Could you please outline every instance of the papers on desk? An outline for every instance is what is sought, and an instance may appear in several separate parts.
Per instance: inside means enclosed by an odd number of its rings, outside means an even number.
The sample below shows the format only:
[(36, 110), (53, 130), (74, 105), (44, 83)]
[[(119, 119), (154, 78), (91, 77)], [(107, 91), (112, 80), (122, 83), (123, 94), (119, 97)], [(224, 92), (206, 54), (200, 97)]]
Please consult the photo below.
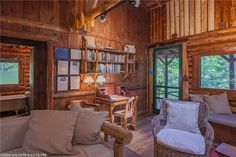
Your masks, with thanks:
[(130, 98), (118, 95), (109, 95), (110, 99), (113, 101), (127, 100)]

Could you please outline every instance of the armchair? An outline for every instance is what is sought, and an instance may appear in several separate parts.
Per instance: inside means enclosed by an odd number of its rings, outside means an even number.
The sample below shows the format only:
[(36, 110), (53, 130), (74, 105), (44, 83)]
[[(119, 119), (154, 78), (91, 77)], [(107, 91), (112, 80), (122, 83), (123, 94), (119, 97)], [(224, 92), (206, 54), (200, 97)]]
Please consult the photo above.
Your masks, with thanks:
[[(166, 157), (164, 156), (173, 157), (203, 157), (208, 156), (210, 148), (213, 142), (214, 136), (214, 131), (210, 124), (208, 122), (207, 117), (208, 113), (207, 108), (205, 103), (200, 103), (198, 114), (198, 126), (202, 131), (202, 128), (205, 128), (205, 137), (204, 135), (205, 141), (205, 153), (202, 155), (200, 155), (188, 153), (174, 149), (165, 145), (157, 139), (157, 136), (158, 132), (162, 130), (167, 123), (167, 104), (166, 100), (162, 100), (161, 105), (161, 110), (160, 115), (155, 116), (152, 120), (151, 124), (154, 140), (154, 157), (159, 157), (157, 156)], [(170, 101), (181, 103), (188, 103), (187, 101), (167, 100)]]

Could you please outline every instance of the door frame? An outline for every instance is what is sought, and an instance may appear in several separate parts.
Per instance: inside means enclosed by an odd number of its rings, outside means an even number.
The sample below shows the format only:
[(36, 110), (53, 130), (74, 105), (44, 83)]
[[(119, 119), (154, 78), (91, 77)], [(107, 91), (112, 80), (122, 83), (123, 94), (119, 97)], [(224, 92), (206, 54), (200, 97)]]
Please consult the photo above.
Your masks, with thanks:
[(157, 47), (153, 48), (153, 112), (157, 114), (161, 113), (160, 112), (160, 110), (155, 108), (156, 100), (156, 81), (155, 77), (157, 74), (156, 58), (155, 60), (157, 53), (158, 55), (158, 51), (172, 48), (176, 48), (176, 46), (179, 50), (179, 64), (180, 62), (179, 68), (180, 66), (179, 73), (179, 97), (180, 95), (179, 99), (182, 99), (183, 95), (183, 91), (182, 93), (183, 87), (183, 78), (182, 80), (183, 72), (183, 67), (182, 63), (183, 59), (182, 53), (183, 49), (183, 44), (181, 43), (182, 44), (177, 44), (162, 46)]

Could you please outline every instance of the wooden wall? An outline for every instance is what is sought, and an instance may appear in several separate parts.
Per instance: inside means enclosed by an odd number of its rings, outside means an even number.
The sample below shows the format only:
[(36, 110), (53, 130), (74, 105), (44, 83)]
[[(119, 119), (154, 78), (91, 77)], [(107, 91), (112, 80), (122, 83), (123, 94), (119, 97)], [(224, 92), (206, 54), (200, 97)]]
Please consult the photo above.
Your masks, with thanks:
[[(152, 63), (153, 56), (152, 47), (177, 43), (183, 43), (186, 47), (185, 55), (183, 61), (187, 60), (183, 66), (188, 70), (186, 73), (190, 80), (183, 83), (188, 84), (188, 89), (184, 89), (185, 99), (188, 93), (201, 93), (218, 94), (223, 92), (227, 92), (233, 112), (236, 112), (235, 108), (236, 106), (236, 94), (235, 90), (227, 90), (205, 89), (200, 88), (200, 72), (199, 59), (201, 55), (228, 54), (236, 52), (236, 35), (236, 0), (171, 0), (165, 4), (149, 11), (150, 24), (149, 41), (150, 45), (149, 54), (149, 61), (148, 68), (152, 69)], [(149, 86), (148, 84), (149, 92), (148, 99), (152, 100), (152, 73), (148, 78)], [(149, 100), (149, 105), (152, 106), (152, 101)]]
[[(109, 12), (104, 23), (102, 23), (98, 20), (95, 20), (95, 27), (87, 26), (88, 35), (96, 37), (96, 42), (98, 47), (110, 46), (116, 49), (123, 49), (124, 44), (134, 44), (136, 47), (136, 59), (140, 62), (141, 66), (139, 70), (134, 75), (130, 75), (124, 82), (122, 79), (123, 75), (105, 75), (107, 83), (113, 83), (121, 85), (127, 86), (130, 91), (135, 92), (139, 96), (138, 111), (140, 115), (148, 113), (148, 109), (146, 101), (146, 61), (147, 59), (145, 55), (148, 41), (148, 20), (144, 17), (148, 17), (148, 13), (142, 8), (136, 8), (130, 5), (126, 4), (121, 4), (123, 5), (116, 7), (113, 11)], [(81, 45), (81, 37), (71, 33), (68, 40), (69, 40), (68, 45), (70, 47), (77, 47), (79, 42)], [(63, 99), (59, 104), (59, 106), (63, 106), (64, 102), (63, 101), (68, 102), (67, 100)], [(95, 98), (90, 97), (92, 102)]]
[(25, 94), (25, 92), (29, 91), (30, 85), (30, 77), (29, 79), (30, 71), (30, 54), (32, 50), (32, 48), (30, 47), (20, 46), (5, 44), (0, 44), (0, 50), (1, 52), (0, 57), (6, 59), (12, 60), (17, 59), (16, 61), (18, 62), (19, 73), (18, 78), (19, 76), (19, 84), (17, 85), (1, 85), (0, 88), (1, 93), (0, 94), (1, 96), (19, 94)]
[(225, 30), (216, 30), (218, 31), (204, 33), (200, 35), (193, 36), (188, 38), (187, 45), (187, 55), (188, 59), (189, 75), (189, 89), (190, 93), (200, 93), (219, 94), (225, 92), (227, 92), (228, 97), (231, 105), (232, 111), (236, 112), (236, 91), (234, 90), (230, 90), (204, 89), (200, 87), (200, 67), (199, 63), (200, 63), (201, 56), (210, 55), (214, 55), (235, 54), (236, 52), (236, 29), (234, 28), (229, 28)]
[[(82, 34), (77, 31), (69, 30), (68, 26), (70, 23), (71, 9), (73, 4), (69, 1), (56, 1), (58, 0), (50, 1), (37, 0), (35, 1), (1, 1), (1, 35), (6, 36), (45, 42), (48, 46), (47, 63), (47, 101), (47, 108), (54, 109), (62, 109), (70, 100), (79, 99), (86, 99), (90, 101), (94, 101), (94, 92), (90, 91), (65, 94), (56, 94), (54, 87), (55, 84), (53, 68), (54, 68), (53, 51), (53, 46), (59, 46), (71, 48), (80, 48), (81, 46)], [(95, 37), (99, 46), (111, 46), (116, 49), (122, 49), (124, 44), (135, 44), (137, 51), (137, 60), (141, 63), (141, 67), (134, 76), (130, 76), (126, 81), (121, 81), (121, 76), (114, 76), (112, 75), (108, 77), (109, 83), (113, 83), (115, 82), (120, 84), (127, 85), (129, 89), (136, 92), (141, 97), (138, 106), (139, 113), (143, 114), (147, 113), (146, 94), (146, 58), (145, 51), (148, 40), (148, 18), (147, 20), (148, 14), (142, 7), (135, 8), (127, 3), (124, 3), (110, 12), (105, 23), (100, 23), (97, 19), (95, 22), (95, 27), (88, 27), (87, 32), (83, 32), (83, 35), (91, 35)]]
[(191, 1), (185, 0), (171, 0), (160, 7), (155, 8), (150, 11), (150, 43), (158, 42), (176, 38), (185, 37), (206, 32), (224, 28), (236, 27), (236, 0), (189, 0)]

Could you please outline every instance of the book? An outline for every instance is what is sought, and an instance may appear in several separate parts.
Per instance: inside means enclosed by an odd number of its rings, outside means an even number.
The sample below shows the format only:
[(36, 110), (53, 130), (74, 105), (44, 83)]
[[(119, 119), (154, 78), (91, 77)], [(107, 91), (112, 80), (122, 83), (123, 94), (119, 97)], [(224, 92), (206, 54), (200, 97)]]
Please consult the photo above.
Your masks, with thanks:
[(104, 73), (115, 74), (117, 73), (124, 72), (125, 70), (124, 66), (119, 64), (98, 64), (98, 72), (100, 73)]

